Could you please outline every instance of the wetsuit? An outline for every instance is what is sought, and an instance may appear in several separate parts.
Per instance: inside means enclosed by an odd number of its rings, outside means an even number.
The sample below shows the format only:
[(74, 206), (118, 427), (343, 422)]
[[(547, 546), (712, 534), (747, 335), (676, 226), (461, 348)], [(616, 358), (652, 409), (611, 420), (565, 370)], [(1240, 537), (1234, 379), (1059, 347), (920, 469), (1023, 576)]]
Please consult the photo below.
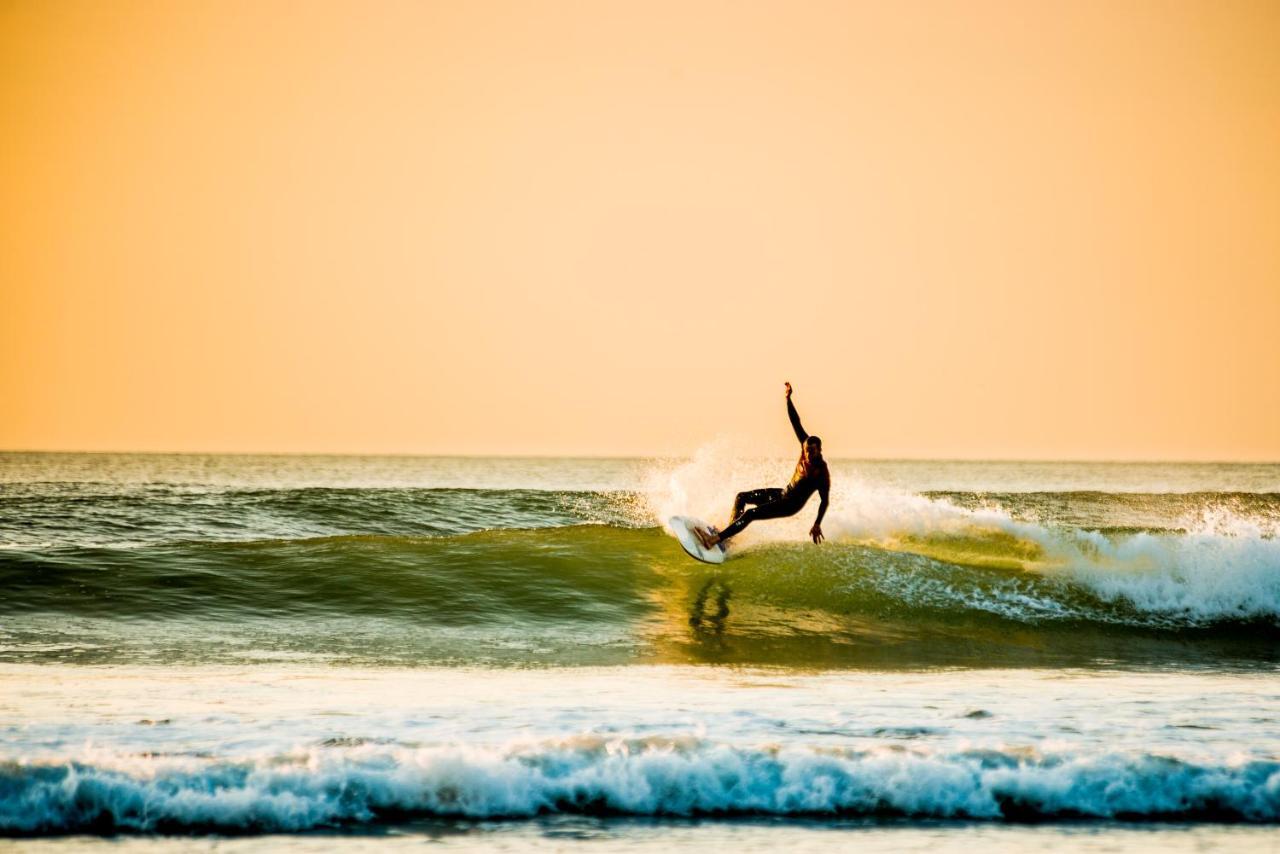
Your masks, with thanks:
[[(798, 440), (801, 444), (801, 456), (791, 479), (786, 488), (764, 488), (739, 493), (736, 497), (733, 512), (733, 521), (719, 536), (721, 542), (737, 534), (754, 520), (790, 517), (799, 512), (815, 491), (820, 494), (821, 502), (816, 524), (820, 524), (829, 503), (830, 475), (825, 461), (814, 464), (807, 463), (804, 453), (804, 444), (808, 436), (801, 424), (797, 411), (788, 396), (787, 401), (788, 415)], [(755, 505), (748, 510), (745, 505)]]

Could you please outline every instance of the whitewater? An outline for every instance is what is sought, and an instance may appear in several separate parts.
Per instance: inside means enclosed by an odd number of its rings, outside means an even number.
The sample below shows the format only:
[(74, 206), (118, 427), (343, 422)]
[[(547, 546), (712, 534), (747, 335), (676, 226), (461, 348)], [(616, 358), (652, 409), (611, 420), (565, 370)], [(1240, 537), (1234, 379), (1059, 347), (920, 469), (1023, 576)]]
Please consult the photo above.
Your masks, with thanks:
[[(111, 838), (140, 847), (195, 834), (231, 841), (247, 834), (306, 850), (322, 832), (355, 847), (426, 838), (462, 849), (490, 844), (628, 846), (824, 847), (837, 829), (871, 849), (937, 848), (958, 825), (990, 846), (1112, 844), (1134, 833), (1165, 848), (1264, 847), (1280, 811), (1280, 465), (835, 461), (825, 545), (804, 541), (817, 502), (793, 519), (751, 525), (721, 569), (690, 562), (663, 526), (671, 514), (722, 521), (736, 491), (784, 482), (792, 461), (754, 458), (723, 441), (677, 460), (38, 454), (0, 454), (0, 834), (44, 848)], [(1078, 837), (1081, 821), (1103, 836)]]

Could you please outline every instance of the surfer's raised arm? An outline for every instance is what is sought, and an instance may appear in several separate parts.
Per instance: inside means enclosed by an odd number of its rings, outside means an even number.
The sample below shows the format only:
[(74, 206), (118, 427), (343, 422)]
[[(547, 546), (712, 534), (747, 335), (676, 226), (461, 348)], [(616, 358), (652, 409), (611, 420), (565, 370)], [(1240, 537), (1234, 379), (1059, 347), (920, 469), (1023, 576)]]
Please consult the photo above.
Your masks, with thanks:
[(804, 443), (808, 437), (801, 423), (797, 412), (791, 400), (792, 388), (790, 383), (786, 381), (786, 400), (789, 419), (799, 442)]

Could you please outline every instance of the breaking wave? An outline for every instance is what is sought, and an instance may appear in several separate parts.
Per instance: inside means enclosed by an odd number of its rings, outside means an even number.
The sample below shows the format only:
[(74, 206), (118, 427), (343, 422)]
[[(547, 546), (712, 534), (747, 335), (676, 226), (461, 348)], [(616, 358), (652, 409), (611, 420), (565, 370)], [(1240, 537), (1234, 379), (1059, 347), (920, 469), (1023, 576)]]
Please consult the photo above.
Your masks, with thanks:
[(1145, 753), (1082, 754), (987, 750), (942, 753), (886, 748), (863, 751), (801, 747), (747, 747), (692, 738), (605, 739), (593, 737), (506, 747), (317, 747), (296, 753), (225, 762), (186, 757), (101, 756), (75, 762), (11, 762), (0, 767), (0, 830), (11, 835), (86, 831), (235, 832), (297, 831), (371, 822), (410, 815), (491, 818), (557, 813), (646, 816), (769, 815), (900, 816), (988, 820), (1099, 819), (1280, 821), (1280, 762), (1255, 760), (1208, 766)]

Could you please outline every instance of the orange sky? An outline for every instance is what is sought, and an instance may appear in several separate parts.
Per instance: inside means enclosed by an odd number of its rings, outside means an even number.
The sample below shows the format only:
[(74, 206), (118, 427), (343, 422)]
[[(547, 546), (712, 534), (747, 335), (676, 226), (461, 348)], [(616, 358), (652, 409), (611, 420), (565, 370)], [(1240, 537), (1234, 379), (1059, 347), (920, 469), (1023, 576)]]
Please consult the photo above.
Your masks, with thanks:
[(780, 383), (793, 380), (802, 415), (835, 457), (1280, 459), (1280, 10), (1276, 2), (337, 2), (3, 2), (0, 12), (0, 449), (616, 454), (688, 452), (717, 435), (739, 437), (767, 454), (791, 452)]

